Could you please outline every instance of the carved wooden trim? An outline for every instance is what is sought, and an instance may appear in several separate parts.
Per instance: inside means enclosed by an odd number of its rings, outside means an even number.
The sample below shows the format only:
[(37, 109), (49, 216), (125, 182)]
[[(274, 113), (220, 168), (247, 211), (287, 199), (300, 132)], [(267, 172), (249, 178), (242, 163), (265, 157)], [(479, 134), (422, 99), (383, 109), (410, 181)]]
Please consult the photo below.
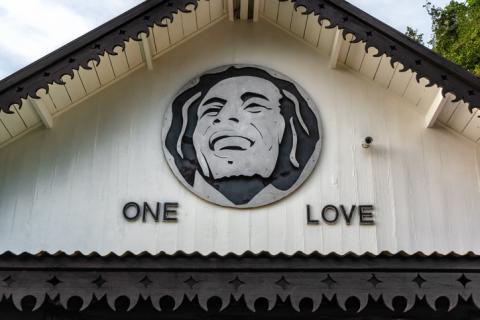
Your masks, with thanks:
[(162, 254), (154, 256), (148, 254), (138, 255), (128, 254), (121, 257), (113, 255), (104, 256), (96, 255), (91, 256), (58, 254), (20, 255), (5, 254), (0, 256), (0, 297), (12, 300), (15, 306), (21, 311), (23, 299), (29, 295), (36, 299), (35, 308), (39, 308), (47, 298), (52, 300), (56, 298), (66, 310), (68, 299), (79, 296), (83, 301), (82, 309), (88, 307), (93, 300), (106, 299), (110, 307), (115, 311), (115, 301), (120, 297), (126, 297), (130, 302), (129, 309), (133, 308), (141, 298), (149, 298), (156, 310), (161, 310), (160, 299), (166, 296), (173, 298), (177, 309), (185, 299), (191, 301), (196, 300), (204, 310), (208, 310), (208, 300), (217, 296), (221, 301), (223, 310), (233, 301), (244, 300), (248, 309), (255, 312), (255, 302), (261, 298), (266, 299), (270, 310), (279, 302), (290, 301), (292, 308), (299, 311), (302, 299), (309, 298), (313, 303), (313, 310), (317, 309), (325, 298), (331, 301), (335, 297), (340, 308), (346, 310), (346, 301), (353, 296), (360, 302), (359, 312), (366, 307), (370, 300), (383, 301), (386, 307), (393, 310), (393, 298), (403, 296), (407, 302), (404, 313), (414, 307), (417, 301), (424, 299), (432, 309), (436, 311), (436, 301), (441, 297), (446, 297), (452, 310), (461, 298), (466, 301), (472, 299), (476, 307), (480, 308), (480, 259), (476, 256), (453, 256), (392, 255), (382, 254), (378, 256), (331, 255), (323, 256), (318, 254), (306, 255), (301, 254), (272, 256), (266, 253), (256, 255), (248, 253), (241, 256), (230, 255), (223, 257), (217, 255), (203, 256), (198, 254), (188, 255), (180, 253), (172, 256)]

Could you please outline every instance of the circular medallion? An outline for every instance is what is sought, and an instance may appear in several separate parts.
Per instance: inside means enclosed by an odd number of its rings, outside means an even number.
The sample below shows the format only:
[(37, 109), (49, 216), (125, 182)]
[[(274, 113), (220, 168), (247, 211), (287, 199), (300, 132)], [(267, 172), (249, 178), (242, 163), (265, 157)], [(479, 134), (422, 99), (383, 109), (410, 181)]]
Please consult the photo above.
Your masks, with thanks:
[(163, 126), (163, 148), (166, 159), (175, 176), (190, 190), (201, 198), (222, 206), (241, 208), (252, 208), (272, 203), (288, 195), (300, 186), (312, 172), (320, 155), (321, 143), (321, 125), (317, 107), (305, 91), (287, 77), (269, 69), (246, 65), (229, 65), (206, 72), (182, 88), (166, 111)]

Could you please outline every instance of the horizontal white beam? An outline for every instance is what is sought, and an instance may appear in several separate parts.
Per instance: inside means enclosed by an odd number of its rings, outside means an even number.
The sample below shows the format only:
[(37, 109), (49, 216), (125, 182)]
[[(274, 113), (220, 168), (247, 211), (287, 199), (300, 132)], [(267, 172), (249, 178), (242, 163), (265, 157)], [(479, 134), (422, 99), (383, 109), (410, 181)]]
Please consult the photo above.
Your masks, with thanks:
[(425, 127), (428, 128), (432, 128), (434, 125), (438, 117), (442, 111), (445, 104), (448, 100), (449, 96), (449, 94), (448, 94), (444, 97), (442, 93), (442, 88), (439, 88), (437, 94), (434, 99), (425, 117)]
[(29, 100), (45, 127), (49, 129), (53, 127), (53, 118), (47, 107), (43, 102), (41, 99), (30, 99), (29, 97)]
[(148, 71), (149, 70), (153, 70), (153, 55), (151, 50), (149, 41), (145, 33), (143, 33), (140, 35), (141, 39), (141, 44), (143, 48), (144, 56), (145, 54), (145, 59)]
[(337, 29), (333, 45), (330, 56), (329, 66), (333, 69), (337, 68), (338, 62), (338, 60), (343, 42), (342, 30), (338, 29)]

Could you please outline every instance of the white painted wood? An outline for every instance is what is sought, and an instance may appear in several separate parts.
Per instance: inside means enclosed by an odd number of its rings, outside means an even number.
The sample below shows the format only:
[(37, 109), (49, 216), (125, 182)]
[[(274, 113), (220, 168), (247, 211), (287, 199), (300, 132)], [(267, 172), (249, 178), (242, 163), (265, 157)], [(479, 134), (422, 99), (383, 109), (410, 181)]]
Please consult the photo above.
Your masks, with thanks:
[(210, 4), (210, 16), (212, 21), (216, 20), (220, 18), (224, 15), (224, 1), (222, 0), (209, 0)]
[(0, 145), (6, 142), (11, 139), (11, 135), (10, 134), (3, 123), (1, 119), (0, 120)]
[(240, 0), (240, 19), (243, 20), (248, 20), (249, 4), (249, 0)]
[(90, 61), (87, 65), (91, 68), (89, 70), (85, 69), (82, 67), (79, 68), (79, 74), (86, 91), (88, 94), (93, 92), (99, 88), (100, 88), (100, 81), (96, 70), (95, 63), (94, 61)]
[(417, 82), (416, 75), (418, 74), (414, 73), (411, 79), (408, 84), (404, 94), (404, 97), (411, 102), (416, 105), (418, 105), (425, 91), (425, 87), (428, 83), (428, 79), (422, 78), (421, 77), (420, 82)]
[(64, 108), (72, 102), (67, 90), (66, 89), (64, 85), (60, 85), (55, 83), (49, 85), (49, 90), (48, 92), (55, 106), (56, 111), (58, 111)]
[(177, 17), (174, 13), (174, 18), (172, 22), (169, 21), (171, 20), (167, 20), (169, 38), (171, 44), (174, 44), (182, 40), (184, 36), (182, 21), (180, 17)]
[[(297, 10), (293, 9), (293, 13), (292, 18), (291, 25), (290, 27), (292, 32), (299, 37), (303, 38), (305, 34), (306, 29), (306, 25), (308, 16), (304, 14), (302, 14), (306, 11), (304, 7), (298, 7), (298, 9)], [(318, 21), (317, 24), (318, 26)]]
[(50, 95), (50, 94), (47, 93), (45, 89), (39, 89), (36, 93), (38, 97), (42, 100), (43, 104), (45, 104), (50, 112), (52, 114), (56, 112), (56, 108)]
[(346, 60), (346, 65), (347, 65), (356, 71), (359, 71), (364, 60), (365, 54), (366, 56), (365, 48), (365, 44), (364, 42), (360, 42), (358, 43), (352, 43), (348, 52), (348, 54)]
[(330, 24), (328, 20), (322, 20), (322, 27), (320, 37), (318, 43), (318, 48), (322, 51), (328, 53), (326, 54), (331, 54), (331, 51), (333, 47), (333, 44), (335, 40), (338, 28), (332, 28), (330, 29), (326, 27)]
[(7, 114), (3, 112), (0, 112), (0, 120), (3, 124), (11, 136), (15, 136), (21, 133), (27, 129), (27, 127), (15, 108), (11, 110), (15, 113), (11, 114)]
[(284, 1), (279, 3), (278, 16), (277, 23), (281, 26), (286, 29), (290, 29), (291, 24), (292, 20), (293, 10), (294, 12), (293, 6), (294, 6), (292, 2), (288, 1)]
[(335, 69), (337, 66), (341, 49), (345, 42), (342, 35), (342, 31), (338, 29), (337, 29), (335, 37), (330, 55), (329, 66), (330, 68)]
[(181, 12), (180, 12), (183, 29), (183, 36), (187, 36), (197, 31), (198, 27), (197, 26), (197, 22), (196, 11), (194, 10), (195, 6), (191, 4), (187, 6), (187, 10), (188, 10), (192, 11), (187, 13)]
[[(267, 250), (272, 253), (301, 251), (373, 253), (384, 251), (463, 253), (470, 251), (480, 253), (479, 179), (473, 170), (480, 167), (480, 147), (440, 125), (433, 130), (424, 130), (424, 117), (413, 103), (360, 74), (346, 70), (330, 70), (328, 57), (261, 20), (257, 24), (230, 23), (225, 19), (215, 28), (208, 29), (157, 60), (154, 73), (140, 69), (81, 103), (55, 121), (55, 130), (34, 130), (23, 138), (0, 149), (0, 252), (8, 249), (16, 253), (46, 251), (122, 253), (128, 250), (137, 253), (143, 251), (172, 253), (177, 250), (224, 253)], [(205, 70), (238, 61), (267, 66), (289, 76), (309, 93), (319, 109), (324, 133), (320, 162), (310, 178), (292, 195), (272, 205), (252, 210), (233, 210), (209, 204), (187, 191), (171, 173), (165, 161), (161, 147), (162, 116), (173, 97), (185, 83)], [(378, 225), (372, 227), (348, 226), (343, 223), (332, 226), (306, 226), (304, 206), (311, 203), (316, 215), (326, 203), (343, 204), (374, 203)], [(121, 216), (122, 206), (129, 201), (179, 201), (179, 224), (127, 223)], [(370, 149), (361, 149), (361, 141), (367, 135), (374, 137), (374, 143)], [(194, 51), (196, 59), (186, 59)], [(473, 117), (468, 126), (477, 120)]]
[[(346, 37), (346, 42), (342, 35), (340, 51), (338, 55), (337, 64), (341, 64), (342, 65), (346, 64), (347, 57), (349, 52), (352, 45), (351, 41), (355, 38), (352, 34), (347, 34)], [(333, 52), (333, 51), (334, 50), (330, 51)]]
[(465, 131), (464, 130), (467, 126), (470, 120), (473, 118), (474, 114), (469, 111), (468, 105), (464, 103), (460, 103), (455, 110), (452, 116), (448, 122), (447, 125), (456, 131), (461, 132)]
[(360, 73), (364, 74), (364, 75), (373, 80), (378, 69), (381, 61), (381, 57), (375, 57), (375, 56), (378, 52), (379, 51), (375, 48), (371, 47), (372, 48), (369, 48), (368, 52), (364, 57), (363, 61), (360, 68)]
[(145, 55), (145, 60), (147, 67), (148, 70), (153, 70), (153, 55), (151, 50), (150, 43), (147, 38), (146, 34), (142, 34), (141, 37), (141, 44), (143, 49), (144, 57)]
[(115, 51), (116, 55), (109, 55), (109, 56), (115, 77), (118, 77), (125, 73), (130, 69), (125, 52), (123, 48), (119, 46), (118, 46), (114, 48), (114, 53)]
[(461, 103), (460, 101), (454, 102), (450, 100), (445, 103), (445, 104), (440, 115), (439, 114), (438, 120), (442, 122), (443, 123), (448, 123), (448, 122), (451, 118), (455, 110), (459, 105)]
[(155, 25), (153, 29), (153, 31), (155, 42), (156, 49), (157, 53), (158, 53), (164, 50), (170, 46), (170, 39), (169, 32), (167, 27), (160, 27), (156, 25)]
[(268, 0), (266, 1), (265, 2), (265, 8), (264, 13), (266, 17), (272, 21), (275, 21), (276, 23), (278, 16), (278, 12), (280, 4), (280, 1), (278, 0)]
[[(438, 90), (438, 86), (435, 85), (430, 87), (426, 87), (425, 90), (422, 95), (420, 101), (417, 105), (417, 109), (422, 113), (425, 114), (435, 98), (437, 94)], [(426, 86), (429, 83), (427, 82)]]
[(391, 61), (391, 58), (386, 56), (387, 55), (383, 55), (381, 59), (380, 64), (375, 75), (375, 76), (374, 80), (379, 83), (386, 88), (388, 88), (391, 82), (393, 75), (395, 71), (398, 66), (398, 64), (397, 63), (395, 68), (392, 68), (390, 61)]
[(49, 129), (53, 127), (53, 123), (54, 124), (52, 115), (48, 109), (48, 107), (43, 103), (41, 99), (29, 99), (28, 101), (32, 106), (41, 120), (44, 126)]
[(442, 111), (443, 108), (445, 104), (448, 100), (448, 97), (444, 97), (441, 89), (439, 89), (437, 94), (425, 117), (425, 127), (428, 128), (432, 128), (437, 120), (438, 117)]
[(14, 105), (15, 108), (20, 116), (27, 127), (28, 128), (30, 128), (36, 125), (40, 122), (40, 118), (38, 116), (29, 100), (23, 99), (22, 100), (22, 104), (20, 108), (18, 105)]
[(235, 20), (234, 11), (235, 11), (234, 4), (234, 0), (227, 0), (227, 6), (228, 18), (230, 22), (233, 22)]
[(474, 115), (473, 116), (462, 133), (465, 136), (473, 141), (475, 141), (479, 140), (480, 136), (480, 114), (478, 110), (474, 111)]
[[(143, 61), (142, 53), (140, 48), (142, 45), (142, 41), (135, 41), (131, 39), (125, 43), (125, 56), (126, 54), (128, 64), (130, 69), (134, 68), (142, 63)], [(145, 39), (146, 43), (149, 45), (148, 39)], [(151, 56), (151, 51), (150, 54)]]
[(261, 4), (262, 6), (261, 0), (254, 0), (253, 3), (253, 21), (256, 22), (258, 21), (259, 17), (260, 10)]
[(65, 82), (65, 87), (69, 96), (70, 97), (72, 102), (73, 102), (77, 101), (86, 96), (86, 91), (83, 84), (81, 79), (80, 78), (79, 73), (77, 70), (73, 70), (74, 76), (73, 74), (73, 78), (72, 78), (68, 75), (63, 76), (61, 80)]
[(205, 0), (199, 0), (198, 3), (196, 12), (198, 29), (199, 28), (200, 29), (204, 27), (209, 24), (211, 20), (210, 17), (210, 5), (209, 1)]
[(403, 71), (403, 65), (399, 64), (395, 71), (393, 75), (389, 85), (389, 89), (393, 91), (399, 95), (402, 96), (404, 95), (408, 85), (412, 78), (413, 77), (413, 73), (409, 70), (401, 72), (402, 69)]
[(114, 80), (115, 76), (110, 59), (108, 54), (105, 54), (100, 56), (100, 61), (98, 65), (96, 63), (95, 68), (95, 69), (99, 78), (101, 85), (105, 85)]
[(319, 37), (320, 39), (321, 26), (318, 21), (318, 16), (315, 16), (313, 13), (307, 16), (306, 28), (305, 31), (304, 38), (307, 42), (314, 46), (318, 46)]

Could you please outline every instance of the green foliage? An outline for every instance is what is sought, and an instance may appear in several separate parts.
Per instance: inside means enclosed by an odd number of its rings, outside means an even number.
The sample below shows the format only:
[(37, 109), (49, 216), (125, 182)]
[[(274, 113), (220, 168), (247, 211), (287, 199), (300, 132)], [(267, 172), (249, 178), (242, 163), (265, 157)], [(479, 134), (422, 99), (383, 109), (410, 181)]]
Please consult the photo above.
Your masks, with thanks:
[(480, 77), (480, 0), (468, 0), (465, 2), (460, 2), (453, 0), (444, 8), (436, 7), (429, 2), (424, 5), (432, 19), (432, 24), (433, 38), (429, 43), (434, 50), (446, 58), (462, 66), (467, 70)]
[(425, 44), (423, 38), (424, 34), (423, 33), (419, 33), (418, 29), (415, 29), (409, 26), (407, 26), (407, 30), (405, 34), (410, 38), (416, 42), (423, 45)]

